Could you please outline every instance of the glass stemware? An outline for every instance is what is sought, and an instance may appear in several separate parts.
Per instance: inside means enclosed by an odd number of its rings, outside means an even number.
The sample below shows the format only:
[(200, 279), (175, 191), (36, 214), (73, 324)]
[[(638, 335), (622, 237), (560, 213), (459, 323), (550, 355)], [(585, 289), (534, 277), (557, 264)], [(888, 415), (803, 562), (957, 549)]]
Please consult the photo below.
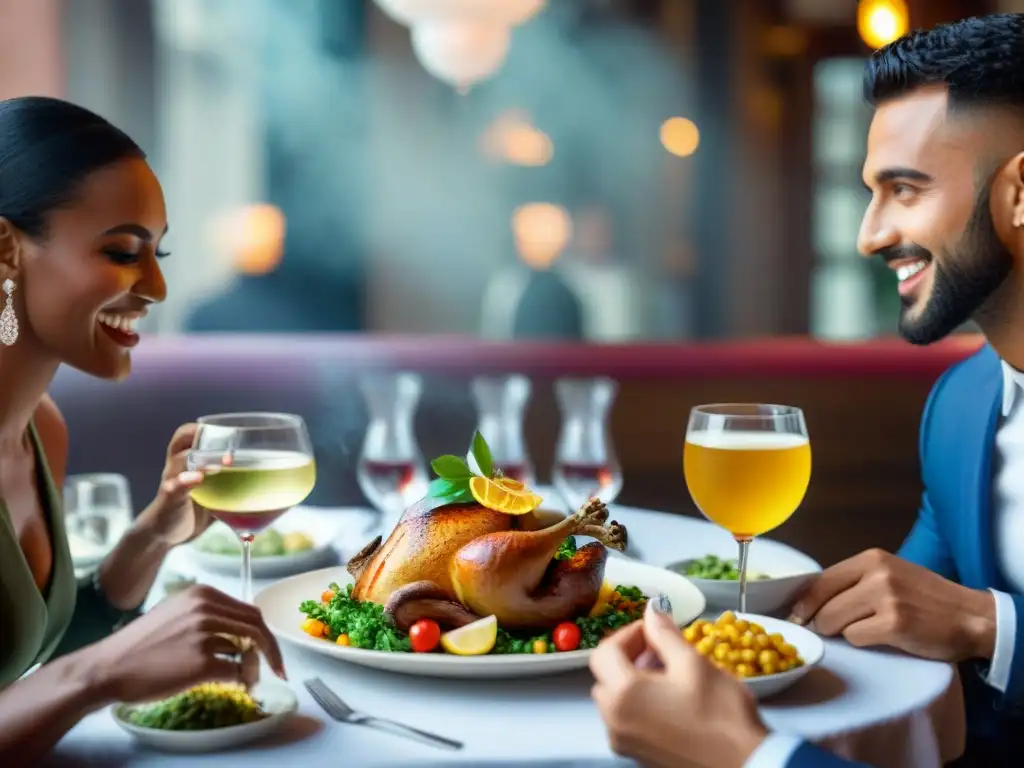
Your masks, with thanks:
[(368, 500), (381, 514), (382, 533), (386, 536), (406, 508), (426, 494), (428, 483), (426, 463), (417, 443), (414, 432), (414, 418), (422, 390), (422, 378), (413, 373), (400, 373), (393, 375), (370, 375), (360, 379), (360, 386), (369, 412), (370, 420), (364, 439), (357, 471), (357, 478), (361, 489)]
[(703, 515), (732, 534), (739, 546), (739, 611), (746, 612), (747, 564), (750, 543), (757, 536), (776, 528), (790, 518), (802, 502), (809, 484), (811, 469), (811, 449), (803, 412), (792, 406), (757, 404), (715, 404), (692, 408), (688, 424), (683, 460), (686, 483), (694, 502)]
[(597, 497), (606, 504), (611, 504), (622, 489), (622, 473), (613, 448), (608, 422), (611, 407), (617, 393), (617, 384), (608, 378), (581, 379), (563, 378), (555, 382), (555, 392), (562, 415), (562, 421), (553, 471), (553, 483), (573, 512), (590, 498)]
[(132, 523), (133, 513), (130, 491), (127, 479), (123, 475), (111, 473), (93, 473), (66, 476), (63, 489), (65, 524), (75, 568), (86, 568), (97, 565), (126, 532)]
[(197, 430), (187, 462), (189, 469), (204, 472), (203, 483), (191, 491), (191, 499), (235, 531), (242, 545), (241, 577), (242, 581), (241, 600), (252, 602), (251, 545), (255, 535), (268, 526), (289, 509), (305, 500), (315, 486), (316, 470), (312, 445), (303, 419), (297, 415), (253, 412), (204, 416), (197, 420)]
[(499, 470), (505, 476), (523, 483), (528, 487), (533, 487), (535, 480), (534, 468), (527, 451), (523, 432), (525, 411), (531, 394), (531, 382), (523, 375), (511, 375), (503, 377), (475, 377), (471, 383), (471, 389), (478, 411), (478, 430), (489, 446), (492, 456), (494, 469)]

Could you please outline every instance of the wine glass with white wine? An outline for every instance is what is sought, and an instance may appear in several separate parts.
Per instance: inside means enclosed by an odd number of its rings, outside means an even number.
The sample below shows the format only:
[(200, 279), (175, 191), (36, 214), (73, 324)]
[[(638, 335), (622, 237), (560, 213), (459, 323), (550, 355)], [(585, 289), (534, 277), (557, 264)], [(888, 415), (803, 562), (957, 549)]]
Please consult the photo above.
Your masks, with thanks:
[(289, 509), (305, 500), (315, 486), (316, 472), (312, 446), (303, 418), (289, 414), (252, 412), (203, 416), (197, 420), (197, 430), (188, 459), (188, 469), (202, 471), (205, 477), (202, 483), (191, 491), (192, 500), (235, 531), (242, 545), (242, 600), (250, 603), (252, 598), (251, 545), (254, 537)]

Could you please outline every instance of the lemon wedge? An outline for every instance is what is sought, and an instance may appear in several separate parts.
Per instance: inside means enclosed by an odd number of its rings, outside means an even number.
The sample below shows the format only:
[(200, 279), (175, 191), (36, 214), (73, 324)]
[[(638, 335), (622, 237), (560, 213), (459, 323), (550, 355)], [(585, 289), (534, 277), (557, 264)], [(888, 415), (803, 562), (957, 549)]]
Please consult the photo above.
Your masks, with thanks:
[(443, 648), (449, 653), (462, 656), (471, 656), (488, 654), (494, 647), (497, 639), (497, 631), (498, 627), (496, 616), (490, 615), (459, 628), (450, 631), (441, 635), (440, 641)]
[(524, 515), (539, 507), (543, 500), (541, 496), (525, 490), (517, 490), (512, 487), (504, 480), (496, 481), (486, 477), (474, 476), (469, 481), (470, 491), (476, 501), (483, 506), (496, 511), (511, 515)]
[(605, 611), (615, 593), (615, 589), (613, 585), (607, 581), (604, 581), (600, 589), (599, 595), (593, 607), (589, 613), (589, 617), (594, 617), (599, 615)]

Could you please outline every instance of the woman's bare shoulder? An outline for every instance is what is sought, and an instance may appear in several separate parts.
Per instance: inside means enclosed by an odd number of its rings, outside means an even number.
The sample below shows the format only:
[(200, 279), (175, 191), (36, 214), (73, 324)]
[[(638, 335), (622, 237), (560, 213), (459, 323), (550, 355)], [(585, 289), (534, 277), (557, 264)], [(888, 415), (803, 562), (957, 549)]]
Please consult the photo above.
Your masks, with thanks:
[(68, 449), (68, 434), (66, 424), (58, 407), (47, 393), (42, 399), (36, 409), (33, 419), (53, 478), (58, 488), (62, 486), (65, 478)]

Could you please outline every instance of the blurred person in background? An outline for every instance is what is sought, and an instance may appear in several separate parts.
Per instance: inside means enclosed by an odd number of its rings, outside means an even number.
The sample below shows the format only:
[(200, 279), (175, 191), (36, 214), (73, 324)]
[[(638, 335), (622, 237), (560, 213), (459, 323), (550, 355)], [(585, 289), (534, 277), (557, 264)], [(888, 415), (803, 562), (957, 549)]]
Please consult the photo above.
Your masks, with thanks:
[[(643, 337), (645, 330), (645, 294), (633, 269), (623, 261), (622, 256), (616, 249), (616, 238), (611, 209), (599, 203), (592, 203), (582, 208), (574, 218), (573, 237), (564, 268), (565, 279), (582, 301), (585, 332), (587, 339), (608, 342), (622, 342)], [(650, 300), (654, 291), (646, 291), (646, 298)]]
[[(947, 371), (932, 389), (922, 416), (920, 447), (924, 492), (916, 523), (897, 555), (873, 549), (826, 569), (794, 606), (790, 620), (859, 646), (887, 646), (925, 658), (960, 663), (965, 689), (967, 744), (961, 765), (1024, 765), (1024, 519), (1024, 14), (1003, 14), (965, 20), (909, 34), (873, 54), (865, 70), (865, 93), (875, 107), (862, 176), (872, 195), (858, 238), (862, 254), (883, 258), (896, 274), (903, 307), (898, 330), (909, 342), (920, 345), (935, 343), (973, 319), (988, 341), (980, 351)], [(769, 735), (741, 696), (740, 685), (685, 651), (677, 630), (652, 635), (626, 634), (594, 655), (595, 698), (621, 751), (654, 765), (740, 766), (770, 768), (830, 765), (838, 760), (784, 735)], [(670, 671), (631, 676), (628, 661), (651, 643)], [(675, 711), (676, 723), (645, 724), (659, 712)]]
[(169, 549), (191, 540), (210, 524), (210, 513), (192, 503), (189, 491), (202, 481), (202, 473), (185, 471), (195, 424), (179, 427), (168, 445), (160, 490), (92, 576), (77, 582), (64, 524), (61, 495), (70, 435), (47, 389), (61, 363), (102, 379), (119, 380), (131, 373), (131, 350), (140, 340), (133, 327), (167, 292), (160, 264), (160, 244), (168, 228), (163, 192), (141, 149), (128, 136), (94, 113), (55, 98), (27, 97), (0, 101), (0, 335), (0, 641), (0, 766), (32, 765), (83, 717), (118, 701), (153, 701), (207, 680), (253, 681), (259, 670), (254, 652), (242, 653), (238, 638), (252, 638), (278, 675), (284, 675), (279, 648), (257, 609), (207, 587), (192, 588), (141, 616), (141, 606)]
[(580, 341), (585, 338), (584, 304), (562, 274), (557, 261), (572, 237), (572, 222), (563, 207), (548, 203), (528, 203), (516, 209), (512, 218), (512, 231), (518, 259), (516, 263), (496, 273), (486, 288), (482, 305), (482, 328), (485, 336), (502, 339)]

